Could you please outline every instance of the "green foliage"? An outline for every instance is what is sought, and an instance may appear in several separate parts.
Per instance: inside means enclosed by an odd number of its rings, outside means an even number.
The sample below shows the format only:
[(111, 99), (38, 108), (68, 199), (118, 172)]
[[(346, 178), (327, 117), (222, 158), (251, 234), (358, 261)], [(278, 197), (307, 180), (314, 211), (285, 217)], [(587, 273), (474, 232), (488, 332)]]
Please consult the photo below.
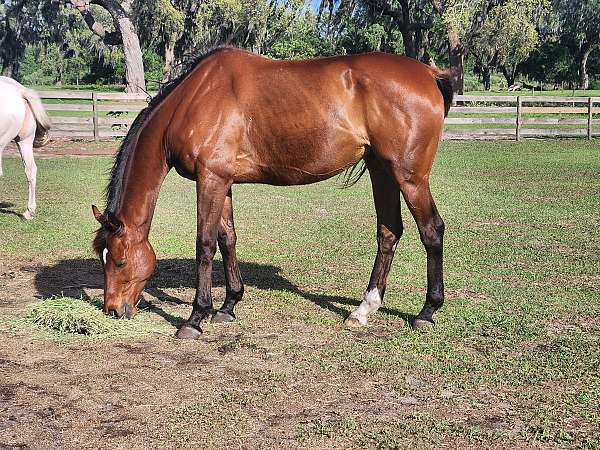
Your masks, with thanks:
[[(585, 49), (600, 47), (600, 0), (474, 0), (411, 0), (401, 3), (396, 0), (361, 1), (257, 0), (217, 0), (209, 2), (197, 0), (133, 0), (132, 15), (143, 48), (147, 79), (154, 85), (170, 75), (177, 75), (193, 55), (215, 45), (230, 44), (276, 58), (295, 59), (378, 50), (403, 54), (409, 44), (418, 46), (417, 56), (422, 58), (425, 50), (442, 68), (448, 64), (447, 31), (453, 30), (461, 41), (477, 73), (490, 77), (490, 72), (502, 69), (510, 79), (521, 69), (530, 79), (561, 84), (577, 81), (578, 63)], [(28, 84), (122, 84), (125, 74), (123, 53), (120, 46), (109, 46), (89, 30), (78, 11), (64, 6), (65, 2), (24, 0), (20, 2), (4, 2), (0, 7), (0, 64), (3, 70)], [(115, 31), (112, 17), (99, 5), (90, 5), (94, 17), (108, 33)], [(600, 59), (590, 57), (589, 71), (600, 73)], [(399, 12), (407, 4), (407, 16), (388, 15), (389, 9)], [(466, 74), (467, 89), (479, 83), (471, 82)], [(410, 21), (405, 30), (401, 25), (403, 20)]]
[(531, 55), (521, 66), (522, 71), (532, 79), (539, 82), (551, 83), (557, 86), (563, 83), (573, 86), (577, 79), (577, 68), (573, 61), (573, 56), (569, 49), (557, 42), (550, 42), (545, 42), (536, 50)]
[(439, 0), (439, 2), (442, 6), (443, 10), (442, 17), (442, 21), (447, 28), (456, 32), (460, 39), (463, 40), (467, 37), (472, 27), (473, 21), (484, 5), (486, 5), (486, 0), (474, 0), (470, 1), (458, 0)]
[(487, 20), (473, 40), (473, 51), (477, 56), (478, 62), (485, 68), (491, 68), (501, 67), (514, 78), (518, 65), (539, 45), (539, 35), (534, 22), (535, 15), (542, 3), (538, 0), (507, 0), (502, 4), (493, 8), (488, 15)]
[(156, 89), (159, 87), (159, 83), (163, 78), (163, 68), (164, 62), (160, 55), (155, 51), (150, 49), (146, 49), (143, 53), (143, 57), (145, 72), (145, 76), (147, 84), (147, 89)]
[[(331, 42), (321, 38), (317, 33), (315, 19), (311, 14), (306, 14), (291, 21), (291, 26), (284, 30), (280, 35), (276, 41), (274, 41), (266, 51), (265, 54), (271, 57), (281, 59), (304, 59), (335, 54), (335, 51), (331, 44)], [(277, 30), (278, 26), (274, 26), (274, 30)]]

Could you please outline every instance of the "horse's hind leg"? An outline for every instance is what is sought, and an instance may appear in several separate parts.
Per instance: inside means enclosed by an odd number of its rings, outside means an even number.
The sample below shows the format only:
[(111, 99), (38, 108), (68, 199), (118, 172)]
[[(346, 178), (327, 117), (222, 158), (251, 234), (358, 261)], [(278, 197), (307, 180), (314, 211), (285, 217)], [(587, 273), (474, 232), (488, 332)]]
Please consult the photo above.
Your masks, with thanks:
[(218, 229), (220, 225), (222, 213), (226, 197), (231, 185), (231, 181), (224, 179), (207, 169), (201, 169), (197, 175), (197, 228), (196, 251), (197, 275), (196, 281), (197, 285), (196, 294), (193, 303), (193, 310), (189, 319), (183, 323), (175, 336), (184, 339), (196, 339), (201, 335), (200, 322), (213, 312), (213, 307), (211, 291), (212, 282), (211, 278), (213, 258), (216, 251)]
[(241, 300), (244, 291), (244, 287), (236, 255), (235, 245), (237, 239), (234, 225), (231, 189), (226, 197), (222, 213), (220, 225), (217, 238), (218, 244), (223, 260), (226, 284), (226, 295), (224, 303), (212, 318), (212, 323), (229, 322), (235, 320), (234, 307)]
[(360, 306), (345, 320), (346, 327), (355, 328), (366, 325), (368, 314), (375, 311), (381, 306), (386, 286), (386, 282), (397, 244), (403, 232), (403, 227), (400, 206), (400, 190), (396, 181), (393, 177), (379, 161), (371, 157), (366, 161), (372, 183), (373, 193), (377, 217), (377, 240), (378, 248), (369, 283)]
[(418, 328), (434, 325), (432, 314), (442, 306), (444, 299), (443, 270), (443, 236), (445, 227), (442, 219), (438, 212), (429, 188), (428, 175), (401, 178), (400, 187), (406, 202), (416, 222), (420, 235), (421, 240), (425, 248), (427, 256), (427, 290), (425, 303), (421, 311), (414, 320), (413, 327)]
[(36, 210), (36, 191), (37, 169), (33, 154), (33, 144), (34, 136), (32, 133), (31, 135), (21, 140), (17, 143), (24, 166), (29, 185), (28, 198), (28, 205), (27, 210), (23, 213), (23, 217), (27, 220), (31, 220), (35, 214)]

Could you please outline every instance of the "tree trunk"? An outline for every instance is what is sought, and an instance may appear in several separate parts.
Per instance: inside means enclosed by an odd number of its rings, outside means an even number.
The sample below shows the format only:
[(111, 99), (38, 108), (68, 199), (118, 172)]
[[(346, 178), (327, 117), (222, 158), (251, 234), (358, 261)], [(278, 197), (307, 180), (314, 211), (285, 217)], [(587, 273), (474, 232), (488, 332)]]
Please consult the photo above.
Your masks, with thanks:
[(163, 72), (163, 82), (167, 82), (171, 78), (173, 66), (175, 58), (175, 51), (176, 39), (174, 35), (165, 43), (164, 52), (164, 61)]
[(589, 89), (589, 77), (587, 71), (587, 63), (589, 55), (594, 47), (586, 43), (585, 43), (580, 51), (579, 56), (578, 66), (579, 82), (579, 88), (585, 90)]
[(482, 69), (482, 78), (484, 89), (485, 91), (489, 91), (491, 88), (491, 71), (489, 67), (485, 65)]
[[(127, 92), (134, 93), (145, 92), (146, 88), (145, 83), (142, 52), (136, 30), (130, 18), (131, 12), (131, 0), (123, 0), (121, 3), (116, 0), (69, 0), (70, 3), (79, 10), (90, 30), (100, 37), (106, 45), (123, 45), (124, 60), (125, 64)], [(101, 23), (96, 21), (90, 10), (90, 3), (96, 4), (102, 7), (111, 15), (115, 28), (115, 32), (107, 33)]]
[(516, 74), (516, 70), (510, 71), (505, 67), (502, 67), (501, 69), (504, 76), (507, 82), (508, 87), (514, 86), (515, 82)]
[(410, 31), (404, 27), (400, 29), (403, 38), (403, 42), (405, 49), (405, 55), (412, 58), (417, 58), (417, 52), (415, 47), (414, 32)]
[(123, 43), (123, 49), (125, 61), (126, 77), (126, 89), (128, 93), (144, 93), (146, 89), (143, 62), (143, 57), (138, 37), (132, 22), (128, 17), (123, 17), (118, 19), (119, 28)]
[(464, 92), (464, 67), (465, 49), (457, 33), (452, 30), (448, 30), (448, 40), (449, 60), (453, 85), (455, 93), (462, 95)]

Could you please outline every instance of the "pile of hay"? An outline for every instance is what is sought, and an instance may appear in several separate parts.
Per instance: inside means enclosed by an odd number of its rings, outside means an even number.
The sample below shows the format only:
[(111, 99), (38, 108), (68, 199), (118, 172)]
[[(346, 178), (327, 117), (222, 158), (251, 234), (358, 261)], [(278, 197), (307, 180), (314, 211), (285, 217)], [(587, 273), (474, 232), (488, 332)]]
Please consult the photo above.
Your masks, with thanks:
[(68, 334), (76, 334), (92, 336), (111, 334), (118, 334), (121, 327), (119, 322), (105, 315), (99, 307), (99, 303), (67, 297), (44, 299), (31, 308), (27, 317), (28, 321), (36, 325), (56, 332)]

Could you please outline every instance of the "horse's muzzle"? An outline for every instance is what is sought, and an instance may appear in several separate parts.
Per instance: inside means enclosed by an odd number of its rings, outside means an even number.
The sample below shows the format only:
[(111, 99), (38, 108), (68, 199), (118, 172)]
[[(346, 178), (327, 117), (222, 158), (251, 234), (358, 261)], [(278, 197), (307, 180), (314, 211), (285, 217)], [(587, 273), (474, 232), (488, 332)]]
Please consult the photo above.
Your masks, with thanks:
[(131, 320), (135, 314), (134, 308), (128, 304), (126, 304), (121, 308), (112, 308), (107, 310), (106, 313), (110, 316), (116, 319), (126, 318)]

